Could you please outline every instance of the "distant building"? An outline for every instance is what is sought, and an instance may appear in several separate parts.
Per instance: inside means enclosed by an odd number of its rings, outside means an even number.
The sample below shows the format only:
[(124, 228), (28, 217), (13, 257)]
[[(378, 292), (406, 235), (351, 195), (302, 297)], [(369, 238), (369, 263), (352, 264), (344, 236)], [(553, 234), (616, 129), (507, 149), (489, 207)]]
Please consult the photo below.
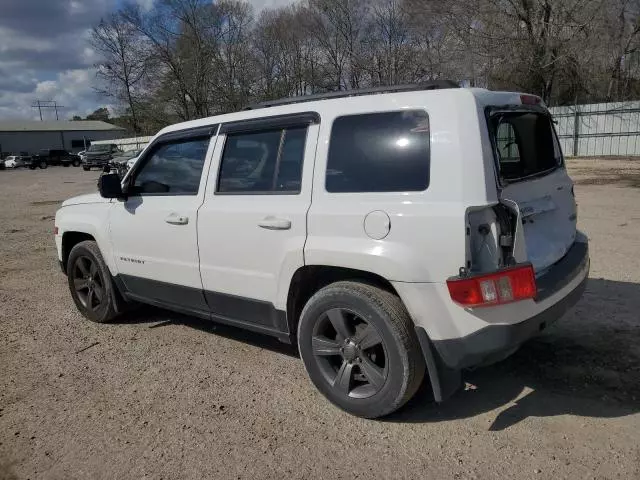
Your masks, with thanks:
[(126, 129), (101, 121), (32, 121), (16, 120), (0, 121), (0, 155), (11, 153), (26, 152), (34, 154), (43, 149), (65, 149), (72, 152), (77, 152), (85, 149), (85, 143), (88, 147), (89, 142), (96, 140), (110, 140), (125, 137)]

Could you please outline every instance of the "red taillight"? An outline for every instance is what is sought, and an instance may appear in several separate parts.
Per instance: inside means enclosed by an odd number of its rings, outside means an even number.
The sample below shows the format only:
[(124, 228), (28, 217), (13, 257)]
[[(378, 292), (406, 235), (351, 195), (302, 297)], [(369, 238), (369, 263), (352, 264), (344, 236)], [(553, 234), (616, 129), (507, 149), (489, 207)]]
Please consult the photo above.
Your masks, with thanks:
[(448, 279), (447, 284), (452, 299), (457, 303), (466, 307), (490, 306), (514, 302), (535, 297), (537, 293), (534, 271), (532, 265), (524, 265), (489, 274), (463, 278)]
[(56, 226), (54, 226), (54, 230), (53, 231), (54, 235), (58, 235), (58, 227)]
[(521, 95), (520, 97), (522, 105), (538, 105), (542, 102), (541, 98), (534, 95)]

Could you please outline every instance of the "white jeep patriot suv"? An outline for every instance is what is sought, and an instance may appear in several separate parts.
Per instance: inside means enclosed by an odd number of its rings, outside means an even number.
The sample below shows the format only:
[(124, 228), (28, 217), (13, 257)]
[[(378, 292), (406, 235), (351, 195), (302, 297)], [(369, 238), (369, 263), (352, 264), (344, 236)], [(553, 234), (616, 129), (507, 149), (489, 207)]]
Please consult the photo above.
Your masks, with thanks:
[(587, 238), (576, 229), (576, 203), (550, 113), (537, 96), (461, 88), (446, 81), (426, 85), (340, 92), (266, 102), (240, 112), (173, 125), (159, 131), (124, 178), (108, 173), (99, 178), (99, 192), (66, 200), (56, 214), (55, 238), (58, 256), (77, 307), (89, 320), (106, 323), (132, 303), (149, 304), (296, 342), (310, 380), (334, 404), (355, 415), (372, 418), (392, 413), (412, 397), (427, 373), (436, 401), (443, 401), (459, 387), (463, 368), (499, 361), (558, 318), (578, 300), (585, 286), (589, 267)]

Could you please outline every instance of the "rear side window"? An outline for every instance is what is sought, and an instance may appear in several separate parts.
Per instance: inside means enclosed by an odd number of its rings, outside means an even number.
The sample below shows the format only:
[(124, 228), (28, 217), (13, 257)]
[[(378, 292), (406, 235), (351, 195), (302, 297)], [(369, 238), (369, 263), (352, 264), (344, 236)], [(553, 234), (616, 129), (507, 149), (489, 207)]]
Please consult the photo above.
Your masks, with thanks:
[(430, 138), (429, 119), (427, 113), (421, 110), (407, 110), (406, 111), (375, 113), (339, 117), (334, 122), (331, 133), (326, 176), (326, 190), (333, 193), (354, 192), (390, 192), (423, 191), (428, 187), (430, 166)]
[(490, 115), (490, 125), (494, 143), (500, 175), (503, 180), (512, 181), (550, 171), (562, 165), (562, 153), (550, 118), (545, 114), (534, 112), (500, 112)]
[(307, 126), (256, 132), (248, 132), (228, 134), (222, 158), (217, 189), (217, 193), (238, 194), (293, 194), (300, 193)]

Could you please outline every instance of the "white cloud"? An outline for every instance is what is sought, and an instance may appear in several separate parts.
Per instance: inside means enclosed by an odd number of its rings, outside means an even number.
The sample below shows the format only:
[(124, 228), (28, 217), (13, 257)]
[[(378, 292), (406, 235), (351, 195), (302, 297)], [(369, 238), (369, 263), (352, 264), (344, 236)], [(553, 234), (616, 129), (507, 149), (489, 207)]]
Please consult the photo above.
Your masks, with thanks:
[(255, 11), (259, 12), (262, 10), (267, 8), (272, 9), (282, 7), (289, 5), (293, 3), (298, 3), (296, 2), (300, 0), (249, 0), (249, 3), (253, 6)]
[[(38, 111), (30, 106), (37, 100), (54, 100), (67, 108), (60, 111), (60, 118), (70, 118), (75, 114), (83, 116), (102, 106), (107, 106), (113, 113), (114, 109), (107, 98), (100, 97), (91, 86), (96, 84), (94, 65), (98, 60), (97, 54), (88, 44), (91, 26), (122, 4), (119, 0), (0, 0), (0, 85), (0, 119), (13, 118), (39, 119)], [(301, 0), (249, 0), (257, 13), (266, 8), (278, 8)], [(133, 0), (144, 10), (150, 10), (157, 0)], [(47, 118), (55, 118), (55, 113), (46, 111)]]
[(156, 0), (136, 0), (136, 2), (140, 7), (143, 11), (147, 11), (148, 12), (152, 8), (155, 1)]
[[(37, 100), (54, 100), (67, 108), (59, 112), (60, 118), (69, 118), (75, 114), (85, 115), (104, 105), (107, 99), (100, 98), (92, 88), (95, 73), (93, 66), (97, 61), (97, 56), (88, 43), (91, 28), (100, 18), (116, 8), (116, 0), (0, 0), (0, 80), (0, 119), (11, 118), (39, 118), (38, 111), (30, 106)], [(55, 118), (55, 112), (47, 110), (42, 113), (49, 118)]]
[[(31, 107), (35, 100), (54, 100), (60, 105), (59, 114), (60, 119), (68, 119), (75, 115), (85, 116), (100, 106), (107, 106), (105, 100), (101, 99), (92, 87), (95, 74), (94, 69), (78, 69), (59, 72), (54, 80), (46, 80), (38, 82), (33, 90), (28, 92), (16, 93), (0, 92), (0, 118), (16, 118), (39, 119), (38, 110)], [(47, 119), (55, 119), (55, 111), (47, 109), (43, 113), (43, 117)]]

